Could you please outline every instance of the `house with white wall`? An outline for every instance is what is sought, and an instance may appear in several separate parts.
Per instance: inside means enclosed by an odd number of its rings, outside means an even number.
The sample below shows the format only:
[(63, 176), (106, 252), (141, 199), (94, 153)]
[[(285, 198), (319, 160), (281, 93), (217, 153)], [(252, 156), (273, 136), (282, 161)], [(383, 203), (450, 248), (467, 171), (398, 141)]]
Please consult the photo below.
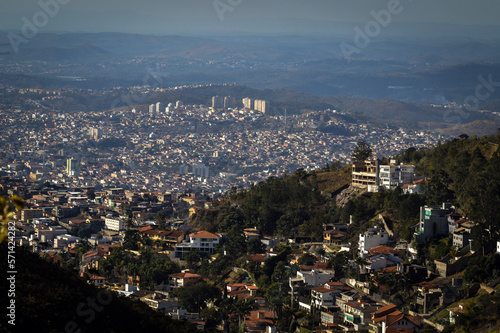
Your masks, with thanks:
[(419, 221), (418, 228), (414, 235), (417, 242), (426, 242), (430, 239), (439, 236), (446, 236), (449, 232), (448, 217), (447, 215), (453, 211), (453, 207), (448, 203), (444, 203), (440, 206), (431, 206), (425, 205), (420, 208), (420, 216)]
[(189, 239), (176, 245), (174, 254), (176, 258), (184, 259), (187, 254), (192, 251), (197, 250), (209, 254), (215, 253), (216, 247), (221, 245), (222, 239), (221, 235), (211, 233), (207, 231), (201, 231), (189, 234)]
[(369, 229), (365, 232), (359, 235), (358, 249), (361, 257), (365, 257), (368, 253), (370, 249), (380, 245), (384, 245), (388, 243), (389, 239), (389, 234), (385, 231), (376, 227)]

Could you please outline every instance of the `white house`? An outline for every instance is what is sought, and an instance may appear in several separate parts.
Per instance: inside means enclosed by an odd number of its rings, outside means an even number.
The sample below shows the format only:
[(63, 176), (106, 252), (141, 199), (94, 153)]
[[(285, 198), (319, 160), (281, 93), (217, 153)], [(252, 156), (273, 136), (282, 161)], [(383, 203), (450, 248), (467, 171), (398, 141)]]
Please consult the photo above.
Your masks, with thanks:
[(361, 257), (365, 257), (370, 249), (377, 246), (387, 244), (389, 239), (389, 234), (383, 230), (381, 230), (376, 227), (375, 228), (371, 228), (367, 231), (359, 235), (359, 242), (358, 246), (359, 252)]
[(74, 243), (80, 242), (81, 238), (67, 234), (62, 234), (64, 235), (58, 235), (54, 240), (54, 248), (63, 248)]
[(346, 286), (341, 282), (327, 282), (318, 287), (311, 288), (311, 305), (317, 308), (323, 306), (327, 307), (335, 305), (336, 296), (341, 294)]
[(35, 235), (39, 242), (43, 242), (52, 243), (55, 237), (65, 234), (69, 231), (66, 229), (60, 226), (54, 226), (48, 227), (41, 225), (41, 226), (36, 228), (35, 231)]
[(394, 189), (400, 185), (412, 183), (415, 177), (414, 171), (415, 167), (411, 165), (397, 164), (395, 160), (391, 160), (391, 163), (388, 165), (379, 165), (379, 184), (382, 188), (386, 190), (390, 189)]
[(298, 271), (297, 274), (297, 278), (302, 279), (306, 285), (313, 286), (319, 286), (327, 282), (332, 278), (331, 274), (323, 270), (318, 270), (314, 269), (310, 271)]
[(395, 266), (399, 262), (399, 258), (393, 257), (393, 260), (389, 259), (387, 255), (379, 253), (377, 254), (371, 255), (366, 257), (367, 262), (364, 266), (365, 270), (369, 272), (377, 271), (377, 270), (388, 267)]
[(189, 240), (181, 242), (175, 246), (175, 254), (174, 254), (176, 258), (184, 259), (186, 255), (190, 252), (194, 250), (198, 250), (209, 254), (213, 254), (217, 246), (221, 244), (222, 236), (214, 234), (207, 231), (200, 231), (198, 232), (189, 234)]
[(315, 287), (311, 289), (311, 305), (317, 308), (321, 307), (322, 306), (333, 306), (335, 301), (335, 297), (334, 295), (339, 292), (337, 291), (328, 289), (323, 286), (318, 286), (320, 287)]

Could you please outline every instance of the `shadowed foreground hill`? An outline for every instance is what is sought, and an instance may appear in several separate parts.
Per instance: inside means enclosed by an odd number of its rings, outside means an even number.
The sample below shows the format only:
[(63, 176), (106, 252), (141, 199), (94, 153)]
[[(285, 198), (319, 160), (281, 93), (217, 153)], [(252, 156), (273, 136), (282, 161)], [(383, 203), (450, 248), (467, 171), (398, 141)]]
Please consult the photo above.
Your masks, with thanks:
[[(134, 301), (103, 289), (99, 290), (79, 278), (75, 272), (65, 270), (56, 265), (47, 262), (23, 248), (16, 248), (16, 265), (17, 271), (15, 283), (16, 287), (15, 294), (16, 313), (15, 326), (7, 324), (8, 317), (4, 313), (0, 327), (0, 332), (174, 332), (192, 332), (197, 331), (196, 327), (184, 322), (174, 320), (167, 316), (156, 312), (140, 301)], [(0, 246), (3, 260), (0, 266), (3, 273), (7, 271), (7, 245), (4, 241)], [(6, 278), (2, 278), (1, 289), (7, 293), (8, 287)], [(3, 298), (2, 306), (5, 312), (7, 299)]]

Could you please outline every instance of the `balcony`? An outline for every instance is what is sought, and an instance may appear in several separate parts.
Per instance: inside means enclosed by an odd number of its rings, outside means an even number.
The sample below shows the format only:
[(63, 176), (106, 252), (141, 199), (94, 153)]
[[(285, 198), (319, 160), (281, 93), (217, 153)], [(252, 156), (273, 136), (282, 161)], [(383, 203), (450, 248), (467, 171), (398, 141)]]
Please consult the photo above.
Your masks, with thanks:
[(345, 321), (353, 324), (357, 324), (361, 322), (361, 320), (359, 316), (348, 313), (345, 313), (344, 317)]

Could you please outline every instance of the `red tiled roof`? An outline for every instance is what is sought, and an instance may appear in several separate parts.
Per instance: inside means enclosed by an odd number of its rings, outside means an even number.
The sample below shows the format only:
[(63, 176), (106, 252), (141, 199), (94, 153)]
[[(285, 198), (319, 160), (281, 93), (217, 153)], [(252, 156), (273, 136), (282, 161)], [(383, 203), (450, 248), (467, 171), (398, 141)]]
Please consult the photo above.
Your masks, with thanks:
[(332, 281), (324, 283), (328, 285), (331, 286), (344, 286), (344, 283), (339, 281)]
[(255, 254), (253, 255), (249, 255), (246, 257), (250, 260), (258, 262), (262, 262), (266, 261), (266, 255), (264, 254)]
[[(386, 315), (380, 316), (382, 317), (377, 317), (373, 319), (373, 322), (378, 323), (376, 322), (381, 322), (385, 321), (388, 326), (387, 321), (390, 319), (392, 323), (394, 323), (393, 319), (397, 317), (400, 315), (404, 315), (403, 313), (395, 309), (391, 312)], [(392, 316), (391, 318), (387, 318), (390, 316)], [(389, 309), (388, 311), (390, 311)]]
[(395, 253), (397, 252), (394, 248), (384, 245), (381, 245), (374, 247), (369, 250), (369, 254), (373, 254), (380, 253), (387, 255), (391, 253)]
[(198, 231), (200, 232), (193, 233), (189, 235), (192, 238), (220, 238), (218, 235), (211, 233), (207, 231)]
[(415, 331), (414, 329), (408, 328), (387, 328), (386, 331), (386, 333), (414, 333)]
[(384, 315), (394, 312), (392, 311), (396, 311), (397, 307), (395, 304), (390, 304), (380, 308), (372, 314), (376, 316)]
[(312, 288), (312, 290), (320, 293), (331, 292), (332, 292), (332, 290), (321, 286), (317, 287)]
[(399, 311), (396, 311), (386, 316), (386, 325), (389, 326), (390, 326), (396, 323), (402, 319), (403, 319), (404, 315), (405, 314)]
[(202, 276), (198, 274), (183, 272), (185, 273), (174, 273), (169, 275), (169, 277), (178, 278), (201, 278)]
[(397, 266), (393, 266), (389, 267), (383, 268), (381, 270), (384, 272), (389, 273), (393, 273), (397, 272)]

